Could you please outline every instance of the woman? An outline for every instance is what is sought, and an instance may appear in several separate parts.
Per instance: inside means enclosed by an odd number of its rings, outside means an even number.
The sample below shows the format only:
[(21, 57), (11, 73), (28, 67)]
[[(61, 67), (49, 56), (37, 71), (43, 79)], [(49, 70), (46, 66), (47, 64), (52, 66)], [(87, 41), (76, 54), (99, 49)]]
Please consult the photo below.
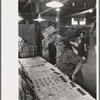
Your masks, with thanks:
[(81, 85), (83, 85), (83, 76), (81, 71), (82, 63), (82, 58), (77, 55), (71, 50), (69, 48), (68, 40), (66, 38), (62, 37), (61, 37), (54, 43), (56, 44), (56, 48), (60, 50), (61, 54), (57, 59), (58, 59), (55, 66), (57, 66), (59, 70), (60, 69), (63, 73), (67, 74), (70, 78), (72, 78), (73, 81), (77, 80), (77, 82)]
[(78, 38), (77, 36), (77, 42), (78, 46), (77, 51), (78, 49), (78, 55), (82, 57), (85, 57), (85, 46), (84, 39), (79, 36)]

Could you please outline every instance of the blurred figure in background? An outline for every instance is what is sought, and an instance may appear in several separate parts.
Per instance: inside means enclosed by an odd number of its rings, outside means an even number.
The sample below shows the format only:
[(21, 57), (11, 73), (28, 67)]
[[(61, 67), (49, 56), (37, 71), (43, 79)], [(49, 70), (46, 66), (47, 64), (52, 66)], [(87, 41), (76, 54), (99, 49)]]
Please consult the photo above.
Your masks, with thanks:
[(72, 45), (75, 49), (74, 50), (76, 53), (77, 54), (81, 57), (83, 58), (84, 64), (86, 62), (87, 58), (87, 46), (86, 48), (87, 44), (86, 44), (84, 39), (85, 35), (85, 32), (84, 32), (80, 30), (78, 33), (76, 33), (74, 37), (76, 41), (76, 43), (72, 42), (71, 43)]
[(18, 37), (18, 55), (19, 59), (21, 56), (20, 55), (22, 54), (24, 46), (25, 46), (25, 43), (28, 42), (20, 37)]
[(82, 57), (86, 56), (85, 55), (85, 48), (84, 37), (85, 33), (84, 32), (80, 32), (79, 36), (76, 38), (78, 46), (78, 55)]
[(95, 64), (96, 66), (96, 47), (95, 49), (96, 45), (96, 21), (94, 22), (92, 22), (90, 26), (90, 32), (89, 33), (90, 39), (89, 43), (90, 45), (88, 53), (88, 59), (87, 60), (89, 64), (94, 66)]

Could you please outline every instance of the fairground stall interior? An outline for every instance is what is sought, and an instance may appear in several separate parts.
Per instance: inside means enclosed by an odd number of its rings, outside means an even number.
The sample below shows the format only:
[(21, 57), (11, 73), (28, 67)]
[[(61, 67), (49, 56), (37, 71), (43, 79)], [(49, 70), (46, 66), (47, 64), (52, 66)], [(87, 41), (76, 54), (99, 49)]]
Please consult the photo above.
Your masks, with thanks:
[[(18, 64), (19, 62), (18, 69), (19, 78), (18, 92), (19, 96), (19, 100), (96, 100), (97, 96), (96, 83), (96, 53), (97, 49), (96, 36), (97, 35), (96, 30), (96, 20), (97, 5), (96, 0), (18, 0), (18, 12), (19, 16), (18, 27)], [(83, 81), (79, 82), (78, 79), (83, 79)], [(81, 70), (81, 74), (77, 74), (80, 72)]]

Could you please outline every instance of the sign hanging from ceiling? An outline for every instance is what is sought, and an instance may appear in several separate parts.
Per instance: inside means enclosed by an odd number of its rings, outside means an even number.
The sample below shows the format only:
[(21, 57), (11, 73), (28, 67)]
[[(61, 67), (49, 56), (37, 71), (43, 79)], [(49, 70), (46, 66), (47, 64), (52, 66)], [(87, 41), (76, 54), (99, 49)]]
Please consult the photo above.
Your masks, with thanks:
[(76, 17), (75, 16), (74, 21), (84, 21), (84, 18), (80, 18)]

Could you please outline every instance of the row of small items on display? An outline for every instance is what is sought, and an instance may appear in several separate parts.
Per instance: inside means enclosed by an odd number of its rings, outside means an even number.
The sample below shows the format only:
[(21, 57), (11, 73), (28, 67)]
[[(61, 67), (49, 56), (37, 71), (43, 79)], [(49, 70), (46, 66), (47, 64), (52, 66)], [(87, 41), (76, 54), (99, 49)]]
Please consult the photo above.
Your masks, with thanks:
[[(24, 74), (25, 80), (27, 79), (29, 81), (25, 81), (27, 82), (29, 86), (31, 91), (33, 92), (31, 94), (31, 92), (29, 93), (28, 91), (28, 95), (30, 94), (31, 96), (29, 97), (35, 98), (34, 100), (95, 100), (89, 95), (88, 97), (87, 94), (79, 87), (77, 87), (77, 86), (74, 82), (70, 81), (68, 77), (67, 78), (62, 75), (61, 73), (57, 72), (56, 73), (55, 67), (53, 70), (53, 68), (49, 68), (49, 63), (47, 67), (47, 64), (48, 62), (44, 62), (46, 61), (39, 57), (35, 57), (33, 58), (27, 59), (28, 61), (33, 60), (33, 63), (39, 60), (40, 61), (43, 63), (44, 63), (44, 65), (40, 65), (37, 67), (38, 66), (33, 67), (27, 66), (29, 67), (24, 67), (22, 62), (24, 61), (20, 60), (21, 64), (20, 62), (23, 72), (24, 70), (25, 76)], [(34, 99), (25, 99), (28, 100), (32, 100)], [(23, 60), (25, 60), (24, 58)], [(25, 88), (26, 90), (26, 87)]]

